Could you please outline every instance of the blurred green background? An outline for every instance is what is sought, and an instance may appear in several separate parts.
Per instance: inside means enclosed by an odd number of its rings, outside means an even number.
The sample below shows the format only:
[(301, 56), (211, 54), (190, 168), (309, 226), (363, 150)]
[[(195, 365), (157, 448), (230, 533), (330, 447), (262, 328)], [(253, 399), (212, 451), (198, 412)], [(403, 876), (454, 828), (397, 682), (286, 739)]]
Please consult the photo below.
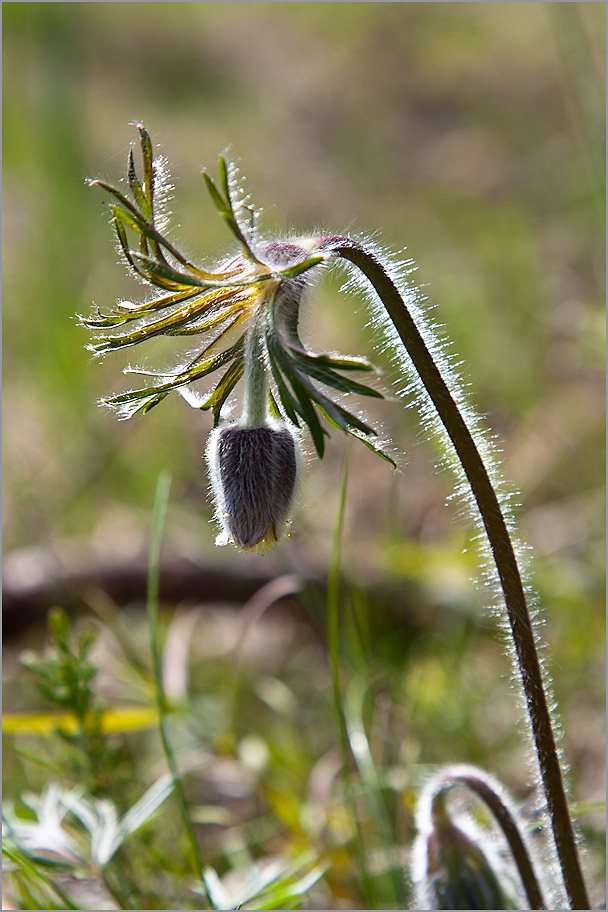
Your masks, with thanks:
[[(407, 246), (438, 322), (445, 326), (473, 399), (502, 448), (505, 475), (519, 494), (521, 536), (533, 549), (532, 581), (546, 612), (546, 628), (577, 800), (601, 798), (603, 778), (604, 484), (604, 131), (605, 5), (596, 3), (3, 3), (4, 557), (33, 546), (62, 559), (74, 543), (100, 560), (145, 556), (156, 477), (167, 469), (174, 479), (166, 548), (210, 565), (263, 567), (265, 572), (324, 574), (333, 529), (344, 441), (334, 435), (325, 461), (308, 463), (290, 538), (265, 559), (216, 548), (202, 457), (211, 419), (172, 396), (148, 416), (123, 423), (96, 407), (98, 397), (123, 388), (121, 354), (96, 364), (85, 350), (86, 334), (72, 317), (142, 293), (118, 262), (101, 194), (84, 186), (86, 177), (123, 178), (136, 119), (145, 122), (156, 146), (169, 160), (175, 185), (173, 237), (206, 265), (227, 251), (228, 238), (207, 197), (200, 174), (228, 144), (239, 160), (269, 231), (369, 232), (393, 250)], [(401, 475), (358, 446), (352, 452), (343, 570), (353, 584), (413, 582), (433, 605), (462, 607), (478, 631), (490, 622), (469, 579), (477, 571), (464, 551), (472, 532), (445, 503), (452, 483), (423, 439), (414, 414), (397, 401), (383, 403), (375, 413), (407, 460)], [(364, 310), (339, 292), (339, 278), (329, 278), (309, 304), (303, 320), (311, 342), (387, 364), (373, 349)], [(449, 627), (428, 635), (437, 655), (419, 670), (420, 682), (434, 681), (437, 706), (416, 704), (420, 713), (447, 713), (444, 696), (460, 686), (464, 657), (445, 671), (440, 652), (451, 648)], [(457, 738), (450, 759), (492, 760), (512, 788), (522, 784), (518, 756), (490, 739), (483, 751), (462, 757)], [(429, 739), (429, 759), (443, 759), (451, 733)], [(507, 690), (503, 721), (508, 731), (516, 713)], [(508, 675), (498, 649), (492, 661)]]

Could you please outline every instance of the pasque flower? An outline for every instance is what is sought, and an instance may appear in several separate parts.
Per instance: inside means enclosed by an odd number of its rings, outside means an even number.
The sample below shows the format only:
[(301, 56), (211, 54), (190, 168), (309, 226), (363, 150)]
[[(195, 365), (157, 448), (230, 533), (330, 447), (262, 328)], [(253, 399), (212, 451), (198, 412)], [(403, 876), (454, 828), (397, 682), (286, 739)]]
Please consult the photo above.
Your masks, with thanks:
[[(312, 276), (328, 260), (345, 262), (354, 280), (374, 289), (374, 314), (398, 370), (408, 381), (400, 391), (409, 393), (432, 437), (438, 433), (460, 478), (459, 492), (469, 495), (474, 515), (481, 520), (504, 601), (560, 867), (571, 908), (587, 910), (590, 906), (566, 795), (537, 645), (536, 634), (512, 533), (513, 525), (492, 447), (466, 403), (457, 376), (438, 343), (402, 268), (390, 263), (373, 245), (338, 236), (282, 240), (263, 238), (257, 230), (257, 214), (238, 184), (236, 167), (219, 158), (219, 183), (203, 175), (212, 200), (237, 242), (237, 253), (211, 270), (202, 269), (182, 254), (166, 235), (167, 170), (163, 159), (153, 157), (151, 141), (144, 127), (139, 125), (144, 177), (138, 178), (131, 151), (127, 171), (127, 195), (103, 181), (90, 182), (110, 193), (112, 221), (123, 253), (133, 274), (162, 293), (140, 303), (120, 302), (108, 313), (97, 311), (80, 322), (100, 332), (89, 348), (97, 355), (136, 345), (159, 335), (203, 338), (203, 343), (169, 371), (127, 367), (126, 371), (151, 377), (148, 385), (102, 400), (125, 418), (151, 409), (175, 389), (196, 408), (212, 411), (214, 427), (208, 449), (213, 490), (222, 531), (219, 541), (232, 540), (239, 548), (266, 548), (276, 540), (285, 524), (296, 483), (299, 428), (308, 427), (318, 456), (323, 456), (327, 424), (355, 436), (384, 458), (391, 460), (378, 445), (376, 431), (343, 404), (349, 394), (380, 396), (378, 391), (350, 378), (351, 371), (368, 372), (374, 368), (364, 359), (313, 353), (303, 344), (298, 330), (301, 301)], [(242, 378), (245, 386), (243, 414), (237, 422), (225, 423), (232, 393)], [(191, 384), (221, 372), (205, 396), (193, 391)], [(130, 246), (128, 234), (137, 236), (137, 250)]]
[[(298, 329), (301, 302), (312, 271), (332, 256), (313, 238), (298, 240), (264, 239), (257, 230), (257, 214), (237, 181), (237, 168), (219, 157), (219, 183), (202, 173), (212, 201), (238, 243), (238, 252), (211, 270), (201, 269), (180, 252), (166, 235), (167, 168), (163, 159), (154, 159), (149, 135), (142, 125), (138, 125), (143, 163), (143, 180), (137, 176), (132, 149), (129, 155), (127, 174), (129, 195), (98, 179), (89, 183), (109, 192), (113, 227), (129, 268), (145, 284), (161, 290), (161, 294), (139, 303), (120, 301), (108, 314), (98, 310), (80, 321), (98, 333), (88, 348), (97, 356), (137, 345), (159, 335), (203, 338), (204, 343), (172, 369), (155, 372), (147, 368), (127, 366), (123, 372), (143, 374), (153, 379), (148, 385), (101, 400), (125, 418), (151, 410), (175, 389), (194, 407), (212, 411), (214, 426), (207, 452), (217, 517), (223, 529), (217, 543), (232, 541), (240, 548), (267, 548), (276, 542), (285, 523), (296, 484), (299, 444), (298, 428), (308, 427), (318, 456), (323, 457), (327, 423), (362, 440), (379, 454), (392, 461), (374, 441), (376, 431), (341, 402), (350, 393), (382, 398), (377, 390), (351, 379), (350, 372), (372, 372), (373, 366), (363, 358), (313, 353), (303, 345)], [(229, 400), (241, 378), (245, 383), (243, 415), (237, 422), (226, 423)], [(217, 378), (206, 395), (199, 394), (191, 385), (212, 374)], [(138, 250), (129, 245), (128, 233), (138, 236)]]

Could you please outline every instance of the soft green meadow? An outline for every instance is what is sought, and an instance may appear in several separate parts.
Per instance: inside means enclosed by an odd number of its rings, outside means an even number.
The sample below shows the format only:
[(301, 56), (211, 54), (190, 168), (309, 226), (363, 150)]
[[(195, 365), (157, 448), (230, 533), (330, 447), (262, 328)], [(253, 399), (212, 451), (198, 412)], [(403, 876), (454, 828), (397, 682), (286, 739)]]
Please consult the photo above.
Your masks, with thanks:
[[(605, 10), (602, 4), (7, 3), (3, 5), (4, 617), (4, 909), (409, 908), (414, 901), (409, 873), (421, 785), (443, 764), (474, 764), (501, 780), (534, 833), (535, 821), (526, 735), (492, 591), (478, 587), (477, 530), (460, 512), (443, 459), (395, 390), (404, 385), (386, 354), (375, 350), (365, 307), (329, 273), (302, 309), (302, 334), (314, 349), (363, 357), (380, 366), (385, 399), (360, 402), (397, 451), (399, 471), (335, 429), (321, 463), (309, 438), (288, 537), (266, 556), (218, 547), (203, 455), (213, 419), (176, 396), (124, 423), (96, 402), (127, 387), (122, 353), (95, 362), (75, 316), (144, 297), (118, 260), (102, 192), (85, 186), (87, 177), (118, 184), (140, 120), (173, 169), (172, 241), (207, 268), (230, 253), (229, 236), (209, 201), (201, 174), (227, 146), (241, 165), (268, 232), (361, 232), (419, 265), (412, 278), (426, 293), (488, 429), (497, 436), (504, 476), (517, 492), (516, 524), (530, 552), (530, 581), (542, 613), (545, 662), (559, 709), (571, 807), (582, 837), (584, 866), (594, 908), (605, 902), (604, 817), (604, 58)], [(183, 344), (161, 339), (146, 364), (168, 364)], [(478, 827), (496, 836), (484, 807), (467, 803)]]

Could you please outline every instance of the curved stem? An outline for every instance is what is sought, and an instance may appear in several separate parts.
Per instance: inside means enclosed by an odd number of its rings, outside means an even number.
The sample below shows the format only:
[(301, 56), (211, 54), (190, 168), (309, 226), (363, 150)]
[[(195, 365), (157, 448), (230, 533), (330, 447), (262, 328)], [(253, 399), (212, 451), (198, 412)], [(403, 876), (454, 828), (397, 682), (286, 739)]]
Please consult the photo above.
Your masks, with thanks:
[(504, 597), (540, 768), (557, 851), (566, 888), (572, 909), (582, 910), (590, 908), (569, 812), (532, 624), (519, 569), (505, 520), (496, 493), (475, 442), (452, 395), (420, 333), (398, 289), (380, 262), (358, 242), (344, 237), (328, 237), (318, 240), (318, 248), (350, 261), (368, 278), (384, 305), (434, 405), (455, 449), (479, 509), (493, 554)]
[(532, 910), (541, 910), (546, 908), (535, 872), (524, 841), (514, 816), (491, 784), (473, 770), (459, 772), (455, 768), (441, 776), (436, 788), (433, 800), (454, 785), (465, 785), (475, 793), (487, 806), (500, 826), (509, 846)]

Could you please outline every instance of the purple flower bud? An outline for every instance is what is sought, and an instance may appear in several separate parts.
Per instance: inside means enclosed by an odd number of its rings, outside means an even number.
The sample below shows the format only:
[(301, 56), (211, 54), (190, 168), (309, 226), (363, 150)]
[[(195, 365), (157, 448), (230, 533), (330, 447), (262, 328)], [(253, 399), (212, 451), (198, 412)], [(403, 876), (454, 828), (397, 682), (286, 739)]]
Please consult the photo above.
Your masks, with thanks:
[(453, 824), (446, 822), (428, 835), (426, 844), (427, 858), (427, 881), (426, 888), (434, 909), (457, 910), (493, 909), (504, 910), (517, 908), (501, 881), (495, 859), (493, 864), (478, 844), (461, 829)]
[(216, 515), (223, 529), (216, 544), (232, 542), (240, 549), (265, 551), (277, 543), (287, 519), (295, 487), (298, 467), (298, 447), (295, 435), (285, 424), (268, 424), (262, 427), (241, 427), (237, 423), (215, 429), (210, 436), (207, 454), (210, 475), (216, 507)]
[(472, 819), (462, 817), (458, 825), (452, 822), (446, 804), (446, 783), (439, 775), (428, 783), (419, 800), (417, 816), (419, 834), (414, 845), (412, 871), (416, 894), (416, 908), (443, 910), (506, 910), (519, 908), (514, 896), (513, 885), (503, 860), (495, 849), (490, 832), (483, 833), (474, 826)]

